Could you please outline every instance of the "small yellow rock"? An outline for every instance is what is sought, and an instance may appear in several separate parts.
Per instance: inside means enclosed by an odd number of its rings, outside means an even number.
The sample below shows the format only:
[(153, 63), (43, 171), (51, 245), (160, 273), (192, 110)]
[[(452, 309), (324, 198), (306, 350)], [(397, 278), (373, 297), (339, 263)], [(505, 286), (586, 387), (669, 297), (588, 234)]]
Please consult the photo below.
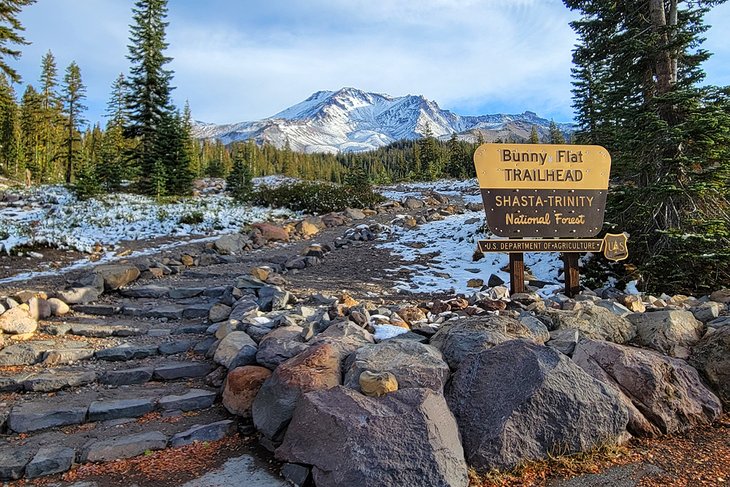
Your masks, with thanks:
[(369, 371), (363, 371), (359, 377), (359, 383), (362, 393), (367, 396), (375, 397), (379, 397), (391, 392), (394, 392), (398, 390), (398, 383), (396, 378), (391, 372), (385, 372), (377, 373)]

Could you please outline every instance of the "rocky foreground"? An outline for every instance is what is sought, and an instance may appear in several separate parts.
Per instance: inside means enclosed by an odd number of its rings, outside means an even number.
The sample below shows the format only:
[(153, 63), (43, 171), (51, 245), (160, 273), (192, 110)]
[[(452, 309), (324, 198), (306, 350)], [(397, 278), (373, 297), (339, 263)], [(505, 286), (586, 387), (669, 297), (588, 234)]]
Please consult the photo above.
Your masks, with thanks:
[(627, 441), (631, 437), (658, 437), (713, 423), (730, 402), (730, 290), (719, 290), (706, 297), (626, 295), (615, 289), (585, 290), (573, 300), (559, 294), (545, 300), (533, 292), (510, 296), (505, 286), (485, 286), (469, 296), (393, 297), (377, 290), (313, 292), (314, 283), (332, 274), (342, 258), (376, 252), (370, 243), (393, 223), (409, 228), (462, 211), (464, 207), (434, 193), (422, 201), (414, 198), (372, 210), (355, 210), (295, 221), (285, 227), (259, 223), (245, 233), (222, 237), (207, 248), (95, 268), (69, 278), (68, 286), (10, 290), (0, 301), (0, 480), (27, 479), (62, 473), (85, 463), (102, 463), (201, 442), (212, 442), (240, 431), (251, 434), (282, 463), (281, 476), (293, 485), (342, 486), (467, 486), (469, 467), (480, 473), (515, 467), (523, 462)]

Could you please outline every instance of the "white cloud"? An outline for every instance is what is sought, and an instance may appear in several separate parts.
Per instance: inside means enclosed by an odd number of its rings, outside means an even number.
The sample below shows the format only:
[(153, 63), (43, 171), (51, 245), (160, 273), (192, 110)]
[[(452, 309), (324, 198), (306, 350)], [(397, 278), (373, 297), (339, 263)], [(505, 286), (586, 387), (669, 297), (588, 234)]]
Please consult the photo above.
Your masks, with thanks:
[[(395, 95), (421, 94), (461, 114), (531, 110), (557, 120), (570, 120), (571, 53), (576, 39), (568, 23), (575, 16), (558, 0), (329, 0), (245, 2), (234, 0), (208, 0), (204, 2), (170, 1), (168, 35), (175, 87), (174, 96), (179, 105), (189, 99), (195, 118), (218, 123), (257, 119), (271, 115), (309, 96), (314, 91), (348, 86)], [(109, 93), (109, 87), (119, 72), (127, 70), (128, 25), (131, 20), (131, 3), (114, 0), (54, 0), (30, 6), (22, 13), (28, 39), (33, 41), (18, 64), (25, 79), (34, 83), (38, 76), (41, 55), (50, 48), (57, 56), (60, 74), (72, 59), (80, 65), (89, 92), (90, 119), (98, 120)], [(718, 53), (708, 66), (708, 81), (729, 85), (727, 35), (716, 27), (708, 33), (708, 48)], [(719, 27), (730, 21), (730, 3), (716, 8), (707, 19)]]

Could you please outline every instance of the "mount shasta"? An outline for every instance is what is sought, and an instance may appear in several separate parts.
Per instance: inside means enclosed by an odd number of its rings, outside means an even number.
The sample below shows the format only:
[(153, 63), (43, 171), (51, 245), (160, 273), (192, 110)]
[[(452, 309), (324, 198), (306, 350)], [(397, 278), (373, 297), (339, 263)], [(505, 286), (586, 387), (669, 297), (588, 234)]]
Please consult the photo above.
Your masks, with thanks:
[[(542, 138), (547, 135), (550, 122), (529, 111), (515, 115), (502, 114), (471, 116), (462, 116), (440, 108), (437, 103), (420, 96), (410, 95), (398, 97), (366, 92), (352, 88), (344, 88), (337, 91), (318, 91), (302, 102), (263, 120), (223, 125), (195, 122), (192, 135), (200, 139), (217, 139), (225, 144), (252, 139), (259, 143), (270, 143), (280, 148), (288, 143), (292, 150), (309, 153), (318, 152), (357, 152), (375, 149), (401, 139), (414, 139), (422, 137), (429, 129), (434, 136), (445, 139), (455, 132), (462, 139), (475, 141), (480, 133), (485, 141), (492, 141), (498, 138), (506, 140), (510, 137), (519, 139), (528, 138), (534, 125)], [(568, 134), (576, 128), (571, 124), (557, 124), (561, 131)]]

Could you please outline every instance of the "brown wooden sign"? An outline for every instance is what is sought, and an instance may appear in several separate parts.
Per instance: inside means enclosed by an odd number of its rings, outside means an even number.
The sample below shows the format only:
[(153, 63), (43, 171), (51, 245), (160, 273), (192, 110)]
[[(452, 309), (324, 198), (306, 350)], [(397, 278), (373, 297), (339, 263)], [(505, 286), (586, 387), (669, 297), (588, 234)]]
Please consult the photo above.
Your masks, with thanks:
[(603, 147), (582, 145), (506, 144), (495, 144), (487, 143), (480, 146), (475, 152), (474, 160), (489, 228), (498, 237), (592, 237), (598, 234), (603, 223), (611, 161), (610, 155)]

